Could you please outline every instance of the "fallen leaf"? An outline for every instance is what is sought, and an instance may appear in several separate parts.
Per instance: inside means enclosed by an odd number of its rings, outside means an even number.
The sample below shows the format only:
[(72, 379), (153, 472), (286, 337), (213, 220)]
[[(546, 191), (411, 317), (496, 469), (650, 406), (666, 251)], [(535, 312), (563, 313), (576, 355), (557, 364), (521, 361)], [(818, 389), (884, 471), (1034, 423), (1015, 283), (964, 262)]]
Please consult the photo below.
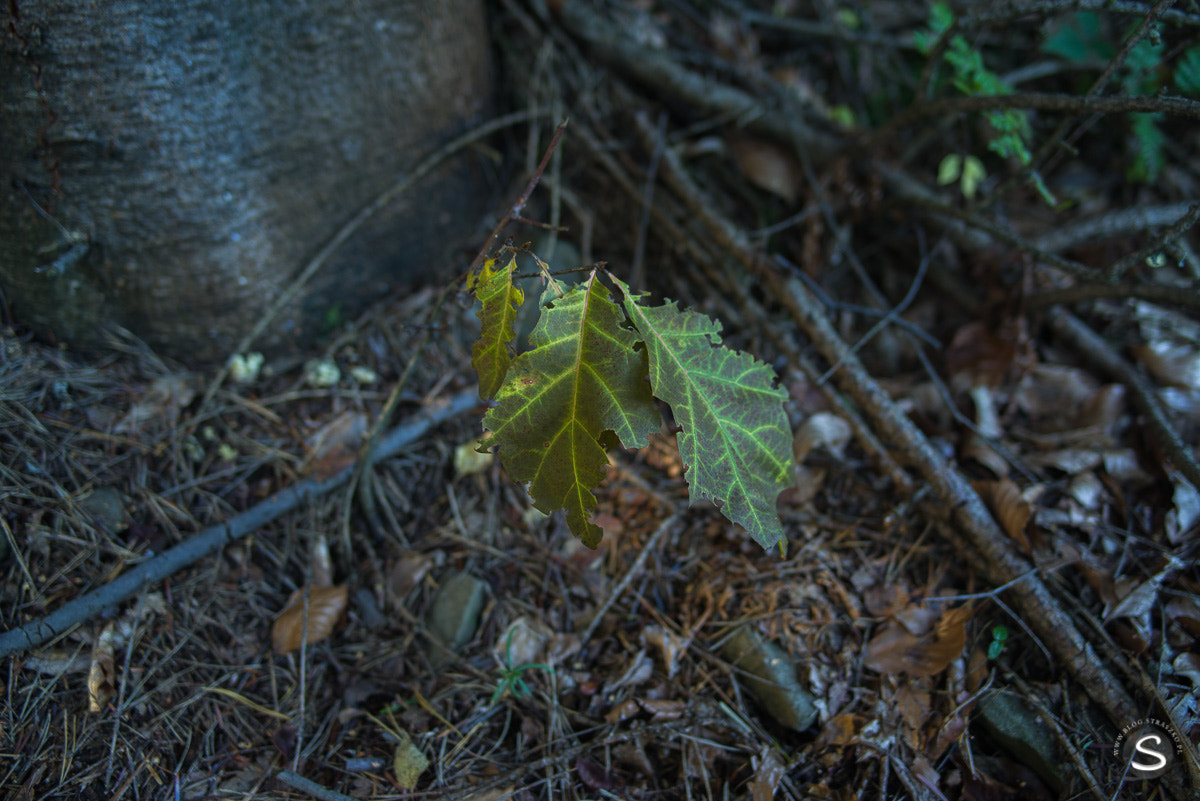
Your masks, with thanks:
[(795, 202), (803, 175), (799, 162), (791, 152), (768, 140), (757, 137), (741, 134), (731, 138), (730, 147), (739, 169), (752, 184), (791, 203)]
[(674, 678), (678, 670), (679, 664), (679, 659), (689, 646), (690, 639), (682, 637), (658, 625), (648, 625), (643, 632), (643, 638), (646, 644), (654, 646), (658, 649), (669, 678)]
[(389, 566), (385, 575), (385, 589), (388, 602), (395, 606), (402, 606), (407, 596), (421, 581), (435, 563), (433, 556), (419, 552), (404, 552)]
[(830, 719), (822, 729), (817, 741), (822, 747), (833, 746), (842, 747), (852, 744), (865, 722), (862, 717), (849, 713), (842, 713)]
[(751, 801), (773, 801), (776, 789), (787, 771), (786, 766), (771, 746), (764, 745), (759, 755), (752, 758), (752, 767), (755, 775), (751, 781)]
[[(348, 605), (348, 587), (343, 585), (328, 587), (313, 587), (299, 590), (292, 594), (286, 607), (277, 617), (272, 628), (272, 645), (277, 654), (283, 655), (300, 648), (302, 644), (313, 644), (328, 638), (342, 617)], [(305, 597), (306, 593), (308, 597), (307, 610), (307, 628), (305, 624)]]
[(1172, 471), (1171, 478), (1174, 488), (1172, 501), (1174, 506), (1166, 514), (1164, 526), (1168, 541), (1175, 545), (1181, 545), (1185, 540), (1187, 535), (1200, 520), (1200, 492), (1178, 473)]
[(116, 638), (114, 631), (115, 621), (109, 621), (95, 641), (93, 647), (87, 685), (89, 702), (88, 709), (91, 713), (101, 712), (106, 706), (115, 692), (114, 642)]
[(802, 462), (811, 451), (822, 446), (833, 456), (839, 460), (843, 458), (845, 448), (852, 438), (852, 432), (848, 423), (842, 417), (830, 412), (820, 412), (810, 416), (800, 427), (794, 436), (793, 451), (797, 463)]
[(1015, 345), (991, 332), (985, 323), (977, 321), (965, 325), (957, 330), (945, 354), (947, 370), (951, 376), (962, 376), (969, 386), (981, 385), (993, 388), (999, 385), (1017, 356), (1017, 349)]
[(915, 635), (896, 623), (889, 623), (867, 644), (864, 655), (864, 666), (884, 675), (902, 673), (915, 677), (935, 675), (946, 668), (954, 659), (961, 655), (966, 639), (965, 624), (972, 613), (972, 607), (968, 604), (943, 612), (933, 633), (920, 636)]
[(1200, 389), (1200, 351), (1192, 344), (1177, 344), (1166, 341), (1156, 341), (1145, 345), (1135, 346), (1130, 349), (1136, 360), (1140, 363), (1160, 382), (1167, 385), (1185, 389)]
[(410, 736), (404, 731), (401, 742), (396, 747), (393, 764), (397, 784), (404, 790), (411, 790), (415, 788), (420, 777), (430, 764), (428, 758), (413, 744)]
[(1030, 545), (1025, 532), (1032, 513), (1032, 507), (1023, 497), (1019, 488), (1011, 479), (1004, 478), (994, 481), (974, 481), (972, 485), (999, 522), (1009, 537), (1015, 541), (1021, 551), (1026, 555), (1030, 555)]
[(162, 424), (172, 428), (177, 424), (180, 413), (195, 397), (196, 391), (193, 385), (193, 374), (184, 372), (161, 376), (150, 383), (124, 417), (114, 428), (114, 433), (125, 434), (139, 434), (148, 423)]
[(367, 415), (358, 411), (346, 410), (324, 425), (307, 440), (309, 454), (300, 468), (301, 474), (323, 482), (355, 462), (367, 427)]

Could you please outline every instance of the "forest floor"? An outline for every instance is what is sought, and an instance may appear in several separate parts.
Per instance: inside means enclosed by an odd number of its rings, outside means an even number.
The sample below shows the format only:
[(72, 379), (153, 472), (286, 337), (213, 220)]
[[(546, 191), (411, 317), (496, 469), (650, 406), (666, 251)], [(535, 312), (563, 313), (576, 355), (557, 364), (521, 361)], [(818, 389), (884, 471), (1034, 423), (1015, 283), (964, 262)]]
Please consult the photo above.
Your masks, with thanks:
[[(594, 517), (606, 534), (595, 551), (580, 545), (559, 514), (541, 514), (496, 458), (475, 452), (482, 416), (470, 351), (480, 326), (469, 294), (420, 289), (342, 327), (312, 359), (223, 376), (166, 363), (130, 337), (90, 361), (7, 327), (0, 338), (0, 613), (0, 794), (13, 799), (451, 798), (456, 799), (915, 799), (1194, 798), (1200, 790), (1200, 492), (1200, 261), (1192, 225), (1200, 215), (1200, 102), (1179, 98), (1200, 84), (1199, 13), (1164, 8), (1073, 16), (1055, 5), (972, 13), (926, 55), (912, 44), (931, 16), (918, 4), (870, 3), (812, 13), (801, 3), (559, 2), (560, 16), (514, 0), (496, 6), (496, 58), (509, 94), (501, 104), (530, 116), (497, 150), (526, 154), (509, 194), (540, 178), (524, 214), (565, 231), (514, 223), (506, 234), (558, 269), (603, 262), (625, 281), (722, 321), (725, 344), (755, 355), (778, 373), (798, 466), (776, 505), (787, 537), (783, 553), (763, 550), (709, 502), (692, 504), (670, 416), (646, 449), (612, 451)], [(18, 642), (41, 619), (201, 538), (211, 551), (91, 608), (29, 648)], [(391, 426), (405, 426), (384, 460), (357, 476), (354, 462), (410, 361)], [(1006, 124), (1030, 157), (989, 151)], [(571, 120), (545, 171), (537, 166), (559, 119)]]

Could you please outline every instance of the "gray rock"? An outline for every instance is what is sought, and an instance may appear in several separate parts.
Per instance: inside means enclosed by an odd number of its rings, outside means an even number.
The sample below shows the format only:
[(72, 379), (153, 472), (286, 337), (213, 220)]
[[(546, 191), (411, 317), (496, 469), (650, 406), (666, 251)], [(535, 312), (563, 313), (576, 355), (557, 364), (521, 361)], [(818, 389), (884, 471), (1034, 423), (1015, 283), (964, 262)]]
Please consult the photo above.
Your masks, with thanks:
[(426, 617), (427, 630), (433, 638), (451, 651), (457, 652), (471, 640), (476, 630), (485, 596), (486, 583), (465, 572), (458, 572), (443, 581), (434, 598)]
[(796, 678), (795, 666), (786, 652), (764, 638), (750, 626), (742, 625), (723, 643), (722, 654), (737, 671), (736, 677), (752, 694), (768, 714), (782, 725), (797, 731), (804, 731), (816, 721), (818, 714), (812, 694), (799, 685)]
[(1061, 792), (1067, 783), (1063, 761), (1057, 754), (1053, 736), (1048, 727), (1030, 707), (1016, 694), (1001, 691), (993, 693), (982, 700), (978, 706), (977, 720), (981, 723), (993, 740), (1019, 761), (1033, 770), (1056, 792)]

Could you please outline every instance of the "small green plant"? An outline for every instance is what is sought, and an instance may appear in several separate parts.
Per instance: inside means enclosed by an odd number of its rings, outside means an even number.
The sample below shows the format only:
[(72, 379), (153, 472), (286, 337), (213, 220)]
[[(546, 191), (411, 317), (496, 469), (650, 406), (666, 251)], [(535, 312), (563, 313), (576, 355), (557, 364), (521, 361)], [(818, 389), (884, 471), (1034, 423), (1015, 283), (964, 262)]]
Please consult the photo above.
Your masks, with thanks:
[(513, 666), (511, 662), (511, 649), (513, 632), (510, 628), (506, 641), (505, 658), (505, 664), (499, 668), (499, 680), (496, 688), (491, 698), (491, 705), (495, 704), (504, 697), (509, 694), (518, 699), (529, 697), (531, 692), (522, 675), (526, 671), (537, 669), (553, 674), (553, 668), (539, 663), (529, 663)]
[[(942, 58), (951, 69), (953, 86), (967, 96), (999, 96), (1012, 94), (1012, 88), (984, 64), (982, 53), (974, 47), (960, 34), (952, 34), (946, 45)], [(999, 156), (1017, 160), (1022, 166), (1029, 167), (1033, 159), (1028, 145), (1031, 134), (1028, 112), (1016, 109), (1004, 109), (984, 112), (993, 132), (987, 148)], [(954, 13), (946, 2), (936, 2), (931, 7), (928, 28), (914, 34), (914, 41), (918, 49), (926, 55), (931, 54), (940, 40), (948, 34), (955, 21)], [(1048, 205), (1054, 206), (1058, 203), (1035, 170), (1031, 175), (1035, 187)]]
[(986, 169), (980, 159), (971, 155), (964, 157), (957, 154), (948, 154), (939, 164), (937, 179), (938, 184), (943, 186), (958, 182), (965, 199), (972, 200), (979, 186), (986, 177)]
[(1005, 626), (1000, 625), (992, 628), (992, 640), (987, 649), (987, 655), (990, 660), (995, 660), (1002, 654), (1009, 634)]
[(511, 479), (526, 483), (535, 506), (545, 514), (563, 508), (570, 529), (588, 548), (598, 547), (603, 531), (590, 519), (597, 504), (593, 491), (601, 483), (609, 463), (607, 451), (618, 446), (637, 448), (649, 445), (649, 435), (662, 429), (656, 398), (670, 405), (679, 428), (678, 443), (693, 501), (711, 498), (727, 518), (743, 526), (765, 549), (784, 546), (785, 539), (775, 499), (793, 478), (792, 434), (783, 405), (787, 394), (775, 385), (775, 371), (748, 355), (721, 346), (720, 323), (671, 303), (648, 307), (644, 296), (597, 266), (576, 287), (561, 286), (543, 261), (534, 256), (547, 287), (527, 352), (512, 356), (516, 315), (526, 296), (514, 285), (515, 255), (504, 268), (491, 259), (466, 284), (480, 302), (481, 333), (472, 353), (482, 398), (496, 400), (482, 422), (490, 434), (481, 448), (498, 447), (498, 456)]
[[(1194, 45), (1181, 54), (1172, 70), (1167, 70), (1163, 64), (1164, 46), (1161, 39), (1161, 32), (1157, 26), (1134, 45), (1121, 68), (1118, 79), (1122, 93), (1129, 95), (1154, 95), (1169, 86), (1183, 95), (1200, 96), (1200, 46)], [(1116, 55), (1117, 48), (1104, 31), (1099, 15), (1091, 12), (1078, 12), (1069, 16), (1042, 44), (1043, 51), (1075, 64), (1108, 61)], [(1132, 138), (1126, 175), (1130, 180), (1151, 183), (1157, 179), (1165, 165), (1165, 136), (1159, 127), (1164, 115), (1157, 113), (1132, 113), (1128, 115)]]

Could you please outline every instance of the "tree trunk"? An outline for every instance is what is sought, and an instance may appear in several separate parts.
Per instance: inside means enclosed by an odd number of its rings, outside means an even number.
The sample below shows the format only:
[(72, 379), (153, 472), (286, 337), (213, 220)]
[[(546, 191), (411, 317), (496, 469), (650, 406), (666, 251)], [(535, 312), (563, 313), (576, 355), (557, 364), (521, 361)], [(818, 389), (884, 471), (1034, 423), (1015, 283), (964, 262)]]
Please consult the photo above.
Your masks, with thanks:
[[(123, 325), (162, 353), (196, 364), (222, 360), (336, 230), (448, 137), (462, 132), (487, 111), (489, 67), (481, 0), (272, 0), (228, 4), (213, 0), (115, 0), (103, 3), (74, 0), (12, 1), (0, 59), (0, 286), (15, 317), (42, 333), (79, 346), (99, 344), (105, 324)], [(464, 242), (488, 201), (473, 157), (464, 153), (371, 219), (337, 251), (296, 302), (289, 305), (258, 347), (269, 350), (304, 345), (331, 323), (356, 313), (395, 284), (432, 276), (446, 281), (465, 265), (446, 256)]]

